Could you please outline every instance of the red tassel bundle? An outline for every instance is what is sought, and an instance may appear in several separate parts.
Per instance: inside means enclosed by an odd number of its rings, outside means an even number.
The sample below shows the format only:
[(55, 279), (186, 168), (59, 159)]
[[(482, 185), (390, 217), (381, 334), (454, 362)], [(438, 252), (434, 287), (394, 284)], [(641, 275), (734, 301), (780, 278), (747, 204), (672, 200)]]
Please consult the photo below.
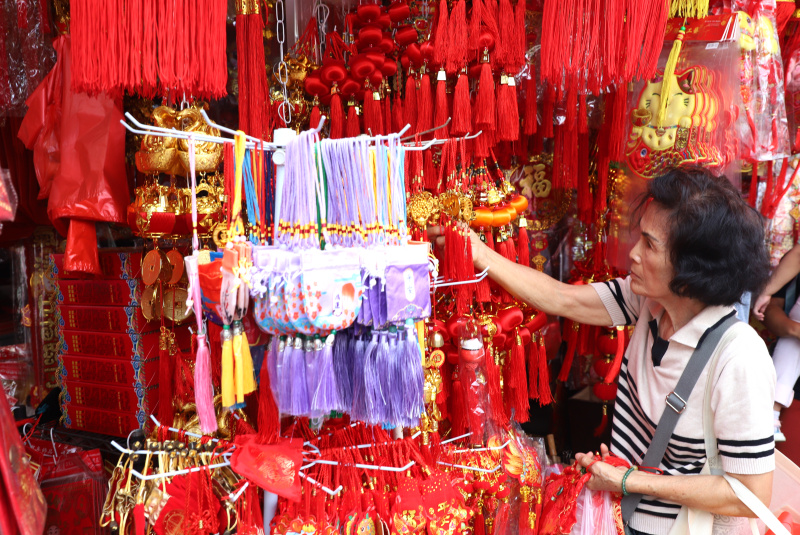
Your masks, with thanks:
[(278, 440), (280, 429), (280, 419), (277, 405), (273, 397), (267, 363), (265, 355), (261, 368), (259, 376), (259, 384), (258, 425), (258, 442), (262, 444), (275, 444)]
[(509, 360), (506, 365), (506, 374), (505, 381), (506, 388), (511, 391), (511, 405), (514, 410), (516, 422), (524, 423), (529, 420), (529, 408), (527, 379), (524, 350), (517, 330), (514, 334), (516, 340), (509, 353)]
[(537, 340), (538, 336), (534, 335), (529, 345), (528, 352), (528, 393), (529, 399), (536, 400), (539, 398), (538, 385), (538, 372), (539, 348)]
[(556, 91), (554, 85), (548, 84), (544, 94), (544, 100), (542, 114), (542, 131), (541, 133), (544, 138), (554, 138), (554, 110), (556, 99)]
[(497, 111), (494, 82), (491, 65), (488, 61), (488, 53), (485, 53), (484, 60), (481, 66), (479, 82), (479, 87), (476, 99), (474, 119), (475, 125), (484, 130), (484, 133), (495, 130), (496, 126), (496, 115)]
[(567, 332), (565, 337), (567, 342), (567, 346), (565, 355), (560, 372), (558, 376), (558, 380), (564, 382), (568, 379), (576, 351), (578, 334), (580, 325), (576, 322), (571, 320), (566, 322), (564, 328)]
[(462, 72), (459, 75), (454, 94), (452, 115), (451, 130), (452, 135), (457, 136), (463, 136), (471, 132), (472, 126), (472, 113), (469, 94), (469, 80), (467, 75)]
[(587, 100), (587, 96), (584, 92), (580, 93), (578, 113), (578, 134), (584, 134), (588, 133), (588, 123)]
[(336, 89), (331, 97), (330, 106), (330, 139), (339, 139), (343, 137), (344, 133), (345, 120), (341, 97)]
[(498, 8), (498, 21), (500, 32), (500, 45), (496, 52), (496, 61), (501, 65), (513, 70), (513, 65), (516, 59), (515, 56), (518, 45), (518, 40), (516, 34), (516, 30), (514, 12), (510, 0), (500, 0)]
[(391, 96), (387, 93), (383, 99), (382, 126), (382, 135), (386, 135), (392, 132), (392, 118), (393, 120), (391, 105)]
[(539, 337), (539, 343), (538, 381), (538, 390), (539, 396), (538, 401), (541, 406), (547, 405), (553, 402), (550, 386), (550, 374), (547, 359), (546, 348), (543, 335)]
[(435, 65), (441, 68), (445, 67), (448, 55), (450, 37), (449, 32), (448, 13), (447, 0), (440, 0), (437, 12), (437, 17), (436, 31), (434, 37), (434, 47), (432, 60)]
[(395, 94), (394, 100), (392, 108), (392, 120), (393, 132), (399, 132), (405, 127), (406, 123), (404, 119), (404, 112), (402, 99), (400, 94), (398, 90)]
[(526, 83), (525, 106), (524, 119), (523, 117), (524, 134), (528, 136), (534, 135), (537, 131), (537, 87), (535, 73), (531, 64), (528, 78)]
[[(237, 2), (237, 8), (247, 9), (252, 7), (253, 12), (243, 11), (237, 13), (236, 22), (238, 69), (239, 109), (239, 129), (253, 136), (266, 140), (271, 134), (269, 88), (266, 73), (263, 34), (264, 27), (262, 18), (258, 11), (258, 2)], [(319, 116), (316, 123), (312, 120), (312, 125), (318, 124)], [(179, 15), (179, 19), (185, 18)]]
[[(75, 0), (70, 3), (70, 25), (72, 41), (72, 91), (95, 95), (102, 92), (119, 96), (125, 91), (153, 97), (159, 94), (173, 103), (184, 95), (202, 99), (218, 99), (226, 94), (227, 66), (225, 53), (227, 4), (226, 0), (194, 0), (195, 6), (191, 9), (181, 9), (182, 5), (174, 0), (136, 0), (104, 3), (101, 10), (92, 0)], [(261, 68), (266, 75), (262, 44)]]
[(468, 28), (466, 16), (466, 0), (457, 0), (452, 11), (449, 22), (449, 38), (445, 68), (446, 72), (451, 75), (455, 73), (465, 65), (467, 59), (468, 49)]
[(473, 53), (479, 49), (479, 39), (481, 32), (481, 22), (482, 0), (473, 0), (469, 24), (469, 31), (468, 50)]
[(309, 120), (309, 128), (313, 129), (317, 128), (320, 122), (321, 118), (321, 114), (318, 103), (315, 102), (310, 113)]
[(429, 130), (433, 127), (433, 98), (430, 77), (426, 69), (422, 75), (419, 88), (417, 102), (417, 132), (421, 132)]
[(175, 414), (173, 407), (173, 357), (172, 344), (170, 340), (169, 331), (162, 325), (159, 337), (159, 396), (158, 417), (163, 425), (171, 426)]
[(589, 181), (589, 149), (589, 133), (578, 134), (578, 151), (577, 174), (577, 194), (578, 214), (581, 221), (588, 225), (592, 224), (593, 210), (593, 201)]
[[(622, 159), (625, 143), (627, 138), (626, 131), (627, 95), (627, 86), (618, 86), (612, 97), (613, 101), (610, 132), (609, 135), (609, 155), (612, 160), (618, 161)], [(609, 121), (608, 116), (604, 120)]]
[(504, 84), (502, 78), (498, 94), (498, 100), (497, 104), (498, 108), (498, 138), (502, 141), (515, 141), (519, 139), (519, 114), (517, 101), (515, 81), (513, 77), (507, 77)]
[(530, 252), (529, 237), (527, 228), (520, 226), (518, 230), (517, 263), (530, 268)]
[(617, 346), (612, 365), (609, 370), (604, 379), (604, 382), (610, 384), (615, 384), (616, 380), (621, 368), (625, 350), (625, 335), (622, 327), (617, 327)]
[(352, 101), (349, 106), (346, 125), (345, 134), (346, 137), (356, 137), (361, 134), (360, 119), (358, 114), (357, 105)]
[(489, 396), (489, 405), (493, 422), (498, 426), (505, 427), (509, 421), (509, 417), (504, 409), (503, 396), (501, 386), (500, 368), (496, 362), (495, 357), (491, 346), (487, 346), (487, 353), (485, 358), (487, 387)]
[(411, 125), (410, 132), (417, 132), (417, 84), (412, 71), (410, 71), (407, 77), (404, 95), (403, 113), (404, 117), (404, 122)]
[(451, 115), (450, 114), (446, 89), (446, 74), (444, 70), (439, 70), (437, 77), (437, 82), (434, 119), (433, 124), (437, 126), (445, 125), (436, 134), (436, 138), (449, 138), (449, 127), (445, 124)]

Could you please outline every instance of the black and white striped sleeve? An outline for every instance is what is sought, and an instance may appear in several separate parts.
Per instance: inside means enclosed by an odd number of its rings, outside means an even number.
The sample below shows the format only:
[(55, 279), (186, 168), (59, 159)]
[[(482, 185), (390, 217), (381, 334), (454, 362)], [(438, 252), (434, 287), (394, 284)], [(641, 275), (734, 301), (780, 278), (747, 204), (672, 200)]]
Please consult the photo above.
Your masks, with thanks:
[(638, 318), (644, 298), (633, 293), (630, 287), (630, 277), (623, 278), (619, 278), (597, 283), (592, 283), (592, 287), (596, 290), (600, 298), (612, 319), (612, 326), (635, 324)]

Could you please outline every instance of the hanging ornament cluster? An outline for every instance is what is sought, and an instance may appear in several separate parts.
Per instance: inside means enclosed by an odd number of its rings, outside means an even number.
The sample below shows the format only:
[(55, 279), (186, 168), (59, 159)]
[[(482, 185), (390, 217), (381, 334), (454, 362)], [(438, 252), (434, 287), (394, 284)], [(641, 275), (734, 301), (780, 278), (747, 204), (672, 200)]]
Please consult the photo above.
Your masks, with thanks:
[(117, 96), (125, 92), (136, 93), (148, 98), (165, 97), (171, 103), (187, 98), (217, 99), (225, 96), (227, 79), (226, 38), (227, 2), (223, 0), (196, 0), (190, 4), (173, 0), (114, 0), (104, 3), (100, 10), (95, 2), (87, 0), (70, 1), (70, 27), (72, 42), (72, 57), (71, 70), (73, 91), (95, 95), (103, 92)]

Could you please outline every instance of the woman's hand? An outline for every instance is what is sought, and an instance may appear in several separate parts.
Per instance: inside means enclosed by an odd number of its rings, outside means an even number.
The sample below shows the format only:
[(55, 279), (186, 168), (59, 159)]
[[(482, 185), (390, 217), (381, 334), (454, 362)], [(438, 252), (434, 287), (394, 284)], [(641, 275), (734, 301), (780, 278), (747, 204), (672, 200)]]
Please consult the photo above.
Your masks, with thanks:
[[(470, 242), (472, 246), (472, 250), (473, 264), (481, 269), (485, 267), (484, 263), (486, 260), (484, 254), (487, 246), (483, 242), (475, 231), (470, 228)], [(445, 239), (440, 226), (429, 226), (427, 229), (428, 240), (437, 248), (444, 248), (445, 244)]]
[(764, 321), (764, 313), (768, 304), (769, 304), (771, 297), (768, 293), (761, 293), (756, 300), (754, 304), (752, 309), (753, 315), (757, 317), (760, 321)]
[(576, 454), (576, 459), (579, 464), (592, 474), (592, 476), (587, 483), (588, 489), (599, 491), (599, 490), (615, 492), (622, 492), (622, 478), (626, 471), (625, 468), (613, 466), (603, 461), (609, 454), (609, 449), (605, 444), (601, 444), (599, 455), (591, 452), (584, 454), (580, 453)]

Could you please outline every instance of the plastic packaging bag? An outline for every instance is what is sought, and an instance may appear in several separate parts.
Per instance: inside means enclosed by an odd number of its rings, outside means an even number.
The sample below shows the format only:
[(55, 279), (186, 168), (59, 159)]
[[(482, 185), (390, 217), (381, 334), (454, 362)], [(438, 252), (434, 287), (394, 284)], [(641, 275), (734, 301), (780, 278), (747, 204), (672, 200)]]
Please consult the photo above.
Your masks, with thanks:
[(618, 530), (611, 493), (606, 491), (594, 491), (584, 487), (577, 499), (576, 510), (576, 522), (571, 531), (571, 535), (622, 535), (622, 531)]

